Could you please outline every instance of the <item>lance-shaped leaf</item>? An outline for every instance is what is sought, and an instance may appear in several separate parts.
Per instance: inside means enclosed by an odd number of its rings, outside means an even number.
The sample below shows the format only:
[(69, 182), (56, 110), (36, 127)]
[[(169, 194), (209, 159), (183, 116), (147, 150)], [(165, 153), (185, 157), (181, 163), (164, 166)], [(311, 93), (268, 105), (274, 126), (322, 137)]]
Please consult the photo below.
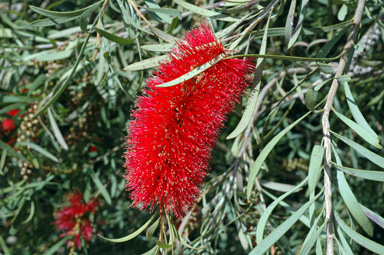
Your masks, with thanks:
[(335, 110), (334, 108), (333, 110), (334, 112), (339, 118), (362, 138), (369, 143), (375, 147), (379, 149), (382, 149), (382, 146), (378, 143), (380, 142), (377, 136), (374, 135), (370, 132), (357, 123), (351, 120)]
[(156, 214), (154, 214), (146, 223), (133, 233), (127, 236), (121, 238), (115, 239), (110, 239), (102, 236), (98, 234), (98, 236), (108, 241), (116, 243), (119, 243), (128, 241), (134, 238), (144, 231), (149, 225), (153, 220), (155, 218)]
[(97, 28), (94, 29), (101, 35), (107, 39), (121, 45), (128, 45), (132, 43), (136, 40), (136, 38), (130, 39), (120, 37), (110, 33), (104, 30)]
[(338, 169), (355, 177), (358, 177), (369, 180), (384, 182), (384, 172), (382, 171), (363, 170), (359, 169), (350, 168), (336, 164), (336, 163), (331, 162), (332, 164), (333, 165)]
[(373, 131), (373, 130), (365, 119), (361, 112), (360, 111), (352, 95), (351, 91), (347, 82), (341, 82), (344, 88), (346, 99), (347, 97), (347, 102), (351, 111), (352, 114), (357, 123), (358, 123), (369, 132), (373, 135), (377, 137), (379, 136)]
[(159, 66), (161, 61), (163, 61), (167, 59), (168, 55), (160, 55), (162, 56), (158, 56), (140, 61), (127, 66), (127, 67), (124, 68), (125, 71), (135, 71), (147, 69), (152, 68)]
[(317, 200), (319, 196), (323, 193), (323, 189), (322, 191), (318, 193), (315, 197), (306, 203), (298, 210), (274, 230), (252, 250), (249, 254), (250, 255), (259, 255), (263, 254), (268, 251), (270, 247), (274, 244), (290, 229), (305, 212), (313, 202)]
[(253, 184), (258, 173), (261, 167), (261, 166), (267, 157), (274, 147), (280, 140), (283, 137), (296, 125), (300, 122), (312, 112), (308, 112), (303, 116), (283, 130), (272, 139), (264, 148), (260, 153), (253, 165), (251, 166), (248, 183), (247, 188), (247, 198), (249, 199), (251, 195)]
[(194, 69), (186, 74), (183, 75), (178, 78), (168, 82), (164, 83), (160, 85), (157, 85), (157, 87), (170, 87), (186, 81), (194, 77), (208, 69), (215, 64), (225, 57), (225, 54), (221, 54), (216, 58)]
[(352, 239), (363, 247), (371, 251), (381, 255), (384, 255), (384, 246), (373, 241), (363, 236), (350, 227), (345, 223), (343, 221), (337, 213), (335, 211), (335, 217), (338, 224), (343, 231)]
[(363, 156), (375, 164), (381, 167), (382, 168), (384, 168), (384, 158), (376, 154), (362, 146), (353, 141), (338, 134), (330, 130), (329, 130), (332, 134), (350, 146), (357, 151)]

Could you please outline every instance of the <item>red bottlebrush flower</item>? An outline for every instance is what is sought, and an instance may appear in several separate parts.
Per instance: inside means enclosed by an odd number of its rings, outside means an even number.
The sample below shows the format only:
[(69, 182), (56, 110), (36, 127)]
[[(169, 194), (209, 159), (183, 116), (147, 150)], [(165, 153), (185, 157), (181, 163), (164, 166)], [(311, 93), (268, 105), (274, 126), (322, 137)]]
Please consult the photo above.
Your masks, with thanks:
[(172, 87), (156, 87), (156, 86), (175, 79), (208, 62), (228, 52), (215, 36), (207, 24), (203, 24), (198, 27), (186, 33), (172, 50), (167, 61), (163, 62), (153, 76), (146, 81), (148, 86), (143, 90), (143, 96), (138, 98), (132, 115), (133, 119), (128, 127), (127, 150), (124, 156), (126, 160), (125, 164), (127, 185), (134, 206), (139, 206), (143, 209), (148, 207), (152, 210), (155, 205), (160, 206), (161, 210), (174, 213), (177, 217), (181, 217), (194, 203), (199, 194), (199, 189), (207, 173), (211, 156), (211, 150), (226, 119), (226, 115), (232, 111), (234, 102), (238, 102), (250, 80), (249, 73), (254, 69), (247, 60), (233, 59), (223, 59), (197, 76)]
[[(1, 123), (2, 132), (5, 134), (10, 133), (14, 128), (15, 130), (15, 121), (12, 121), (12, 119), (4, 118), (2, 122)], [(6, 114), (13, 117), (17, 115), (20, 111), (16, 109), (13, 109), (13, 110), (6, 112)]]
[(62, 230), (66, 232), (60, 236), (68, 236), (68, 247), (75, 246), (79, 249), (81, 248), (81, 236), (86, 243), (91, 240), (93, 233), (93, 227), (89, 219), (89, 213), (96, 214), (96, 210), (99, 205), (98, 201), (94, 199), (89, 200), (87, 204), (84, 204), (82, 200), (82, 194), (79, 192), (75, 192), (70, 194), (69, 194), (67, 198), (69, 202), (69, 205), (64, 207), (59, 210), (55, 212), (55, 216), (56, 220), (54, 223), (56, 226), (57, 230)]

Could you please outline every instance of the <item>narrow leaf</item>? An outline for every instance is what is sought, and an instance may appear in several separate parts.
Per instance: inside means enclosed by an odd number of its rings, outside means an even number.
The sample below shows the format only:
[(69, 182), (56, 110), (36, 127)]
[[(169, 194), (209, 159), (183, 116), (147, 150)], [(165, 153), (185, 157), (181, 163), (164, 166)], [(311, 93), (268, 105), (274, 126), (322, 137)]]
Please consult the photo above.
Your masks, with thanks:
[(173, 36), (161, 30), (151, 26), (150, 28), (153, 33), (158, 37), (163, 40), (169, 43), (175, 44), (176, 42), (176, 38)]
[(324, 73), (329, 74), (333, 74), (334, 72), (333, 68), (329, 65), (324, 63), (317, 63), (318, 66), (320, 70)]
[(94, 182), (102, 195), (106, 201), (109, 205), (112, 203), (110, 195), (107, 190), (102, 183), (98, 176), (98, 174), (97, 176), (93, 170), (91, 172), (91, 176)]
[(270, 247), (274, 244), (289, 230), (306, 211), (313, 202), (316, 201), (319, 196), (323, 193), (322, 191), (318, 193), (315, 197), (306, 203), (298, 210), (286, 220), (281, 224), (270, 234), (249, 253), (249, 255), (259, 255), (263, 254), (268, 251)]
[[(239, 123), (231, 134), (228, 135), (226, 139), (232, 139), (238, 136), (246, 129), (249, 124), (251, 120), (256, 107), (257, 101), (261, 86), (261, 80), (264, 58), (258, 58), (257, 61), (254, 80), (253, 79), (253, 84), (256, 85), (252, 91), (249, 97), (247, 106), (243, 115)], [(266, 51), (267, 41), (269, 24), (271, 16), (269, 16), (260, 48), (259, 54), (265, 55)]]
[(140, 255), (153, 255), (158, 253), (159, 248), (157, 245), (150, 250)]
[(71, 70), (70, 74), (69, 75), (65, 81), (60, 87), (58, 90), (40, 110), (35, 114), (33, 118), (35, 118), (39, 115), (46, 111), (58, 98), (64, 91), (65, 89), (68, 85), (74, 75), (79, 64), (82, 59), (84, 51), (89, 40), (90, 36), (90, 34), (88, 34), (85, 41), (82, 46), (76, 61), (74, 65)]
[(334, 113), (348, 126), (354, 131), (362, 138), (373, 146), (379, 149), (382, 149), (382, 146), (378, 143), (380, 142), (377, 136), (375, 136), (357, 123), (351, 120), (335, 110), (336, 109), (333, 109)]
[(240, 121), (236, 127), (226, 138), (227, 140), (235, 138), (239, 136), (246, 129), (252, 118), (254, 111), (256, 107), (256, 103), (258, 98), (259, 91), (260, 91), (258, 87), (254, 88), (256, 89), (253, 89), (249, 97), (247, 106), (242, 116)]
[(294, 24), (295, 11), (296, 5), (296, 0), (292, 0), (290, 6), (288, 13), (288, 15), (286, 21), (284, 32), (285, 39), (286, 43), (288, 43), (291, 37)]
[(363, 247), (371, 251), (381, 255), (384, 255), (384, 246), (373, 241), (361, 235), (351, 228), (345, 223), (342, 220), (336, 212), (335, 213), (335, 217), (338, 224), (343, 231), (356, 242), (362, 246)]
[(360, 205), (367, 216), (370, 219), (382, 228), (384, 229), (384, 218), (381, 216), (377, 214), (368, 208), (361, 204)]
[(324, 222), (320, 227), (317, 227), (317, 223), (313, 226), (308, 234), (303, 246), (302, 246), (301, 250), (299, 254), (302, 255), (308, 255), (310, 252), (316, 241), (319, 237), (321, 233), (325, 227), (327, 223), (328, 222)]
[(213, 18), (224, 21), (231, 22), (236, 22), (238, 19), (227, 16), (210, 10), (207, 10), (205, 9), (189, 3), (182, 0), (174, 0), (177, 4), (193, 12), (203, 16)]
[(167, 59), (169, 57), (166, 55), (161, 55), (163, 56), (159, 56), (147, 59), (131, 64), (124, 68), (125, 71), (135, 71), (147, 69), (159, 66), (161, 62)]
[(309, 89), (305, 95), (305, 106), (312, 112), (314, 112), (316, 104), (316, 99), (313, 89)]
[(146, 223), (133, 233), (127, 236), (121, 238), (115, 239), (110, 239), (102, 236), (98, 234), (98, 236), (108, 241), (116, 243), (119, 243), (128, 241), (136, 237), (145, 230), (155, 217), (156, 215), (155, 213)]
[(359, 124), (373, 135), (377, 137), (378, 136), (373, 130), (365, 119), (361, 112), (360, 111), (353, 97), (349, 86), (347, 82), (341, 82), (341, 83), (344, 87), (344, 89), (348, 104), (352, 114), (357, 123), (359, 123)]
[(359, 224), (368, 235), (372, 236), (373, 234), (373, 228), (368, 218), (363, 211), (361, 207), (348, 184), (348, 183), (343, 172), (341, 171), (337, 171), (337, 178), (339, 191), (347, 207), (352, 215)]
[(176, 85), (189, 80), (190, 79), (196, 76), (204, 71), (208, 69), (215, 64), (225, 57), (225, 56), (226, 55), (222, 54), (220, 55), (214, 59), (194, 69), (186, 74), (183, 75), (178, 78), (175, 79), (157, 86), (158, 87), (168, 87)]
[(369, 180), (384, 182), (384, 172), (380, 171), (363, 170), (359, 169), (350, 168), (336, 164), (336, 163), (331, 162), (332, 164), (333, 165), (338, 169), (355, 177), (358, 177), (363, 178)]
[(344, 137), (330, 130), (329, 130), (332, 134), (350, 146), (357, 151), (363, 156), (375, 164), (381, 167), (382, 168), (384, 168), (384, 158), (376, 154), (362, 146), (356, 143), (351, 140)]
[(149, 242), (152, 237), (157, 228), (159, 223), (159, 219), (153, 223), (148, 229), (146, 233), (147, 240), (148, 240)]
[(295, 192), (305, 185), (306, 184), (308, 179), (306, 178), (293, 189), (286, 193), (281, 196), (273, 201), (262, 214), (259, 221), (257, 225), (256, 234), (256, 242), (259, 243), (263, 240), (264, 232), (265, 227), (272, 212), (278, 204), (291, 194)]
[(31, 148), (48, 158), (56, 162), (60, 161), (58, 159), (58, 158), (38, 145), (33, 143), (27, 142), (20, 142), (16, 143), (15, 147), (22, 146), (26, 146)]
[(128, 45), (132, 43), (136, 40), (136, 38), (130, 39), (123, 38), (110, 33), (102, 29), (96, 28), (94, 29), (101, 35), (107, 39), (111, 41), (115, 42), (120, 45)]
[(170, 43), (169, 43), (167, 44), (163, 44), (147, 45), (143, 45), (140, 47), (144, 50), (156, 52), (169, 52), (172, 48), (175, 45)]
[(67, 240), (67, 238), (62, 238), (62, 239), (49, 248), (45, 253), (42, 254), (45, 255), (50, 255), (57, 254), (57, 250), (64, 245), (64, 244)]
[(261, 152), (254, 163), (251, 167), (249, 177), (247, 188), (247, 198), (249, 199), (251, 195), (253, 184), (256, 177), (261, 167), (261, 166), (267, 157), (274, 147), (280, 140), (283, 137), (296, 125), (300, 122), (312, 112), (308, 112), (303, 116), (283, 130), (272, 139), (265, 147)]
[(66, 150), (68, 150), (68, 146), (65, 141), (64, 137), (63, 137), (61, 132), (54, 118), (50, 109), (48, 109), (48, 117), (52, 128), (55, 136), (59, 144)]
[(310, 193), (314, 191), (318, 182), (319, 178), (325, 150), (323, 146), (317, 145), (315, 145), (312, 151), (310, 161), (308, 176), (308, 185), (309, 191)]
[(304, 18), (308, 5), (309, 0), (302, 0), (301, 2), (301, 6), (299, 15), (298, 19), (296, 23), (296, 26), (293, 32), (293, 33), (289, 39), (288, 45), (288, 49), (292, 47), (297, 40), (300, 34), (303, 27), (304, 22)]
[(156, 240), (156, 244), (161, 248), (164, 249), (164, 250), (172, 247), (172, 244), (167, 244), (162, 242), (158, 240)]

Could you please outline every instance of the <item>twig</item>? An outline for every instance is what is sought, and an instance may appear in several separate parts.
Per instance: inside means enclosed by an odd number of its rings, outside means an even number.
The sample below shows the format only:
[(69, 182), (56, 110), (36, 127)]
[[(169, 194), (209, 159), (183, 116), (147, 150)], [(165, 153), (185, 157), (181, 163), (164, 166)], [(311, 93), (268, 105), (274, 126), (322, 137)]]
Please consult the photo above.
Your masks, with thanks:
[(329, 119), (329, 114), (332, 107), (333, 103), (338, 87), (338, 83), (337, 78), (343, 74), (345, 68), (349, 53), (353, 46), (353, 42), (359, 28), (364, 7), (365, 3), (365, 0), (359, 0), (358, 4), (353, 20), (353, 26), (351, 31), (348, 37), (347, 41), (340, 58), (339, 65), (336, 71), (332, 85), (328, 93), (327, 100), (323, 111), (324, 111), (322, 118), (323, 134), (325, 152), (324, 159), (324, 179), (325, 207), (327, 226), (327, 250), (326, 255), (334, 255), (334, 234), (333, 230), (332, 209), (332, 200), (331, 171), (330, 167), (331, 157), (331, 142), (329, 128), (330, 128)]

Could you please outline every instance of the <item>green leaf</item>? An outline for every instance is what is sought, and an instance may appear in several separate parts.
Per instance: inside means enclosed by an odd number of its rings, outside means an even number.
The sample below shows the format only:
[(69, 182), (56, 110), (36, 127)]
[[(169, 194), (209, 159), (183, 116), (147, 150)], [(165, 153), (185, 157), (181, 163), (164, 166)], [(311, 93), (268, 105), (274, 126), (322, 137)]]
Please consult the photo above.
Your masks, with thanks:
[(261, 216), (257, 225), (256, 234), (256, 242), (260, 244), (263, 239), (264, 235), (264, 230), (268, 221), (269, 218), (276, 206), (287, 197), (301, 188), (306, 184), (308, 179), (306, 178), (293, 189), (274, 200), (266, 209)]
[(344, 223), (337, 213), (336, 211), (335, 213), (335, 217), (338, 224), (343, 231), (356, 242), (366, 249), (381, 255), (384, 255), (384, 246), (373, 241), (361, 235)]
[(268, 251), (270, 247), (274, 244), (289, 230), (306, 211), (313, 202), (317, 200), (317, 198), (323, 193), (323, 189), (322, 191), (318, 193), (315, 197), (306, 203), (286, 220), (275, 229), (264, 239), (259, 243), (257, 245), (249, 254), (250, 255), (259, 255), (263, 254)]
[[(182, 17), (180, 11), (175, 9), (169, 8), (147, 8), (147, 10), (155, 13), (161, 17), (161, 14), (164, 14), (170, 16), (174, 16), (180, 19), (182, 19)], [(165, 21), (170, 24), (172, 21), (172, 19), (168, 20), (170, 21)], [(145, 2), (148, 3), (148, 1)]]
[(165, 250), (172, 247), (172, 244), (167, 244), (162, 242), (158, 240), (156, 240), (156, 244), (161, 248)]
[(296, 5), (296, 0), (292, 0), (290, 4), (290, 6), (287, 17), (284, 32), (285, 40), (288, 45), (288, 43), (291, 37), (294, 24), (295, 11)]
[(145, 230), (155, 217), (156, 215), (155, 213), (146, 223), (133, 233), (127, 236), (120, 238), (116, 239), (112, 239), (106, 238), (98, 234), (98, 236), (108, 241), (116, 243), (119, 243), (128, 241), (136, 237)]
[(314, 89), (315, 91), (319, 91), (323, 86), (333, 80), (333, 78), (330, 78), (328, 79), (324, 81), (323, 81), (317, 85), (316, 85)]
[(11, 254), (2, 236), (0, 234), (0, 246), (5, 255), (11, 255)]
[(54, 118), (50, 109), (48, 109), (48, 116), (51, 126), (53, 130), (53, 132), (59, 144), (66, 150), (70, 149), (68, 147), (68, 146), (65, 141), (64, 137), (63, 137), (61, 132)]
[(152, 0), (144, 0), (145, 4), (150, 8), (147, 8), (147, 9), (151, 16), (152, 16), (158, 21), (162, 23), (165, 22), (169, 24), (171, 24), (172, 20), (172, 17), (170, 16), (180, 16), (181, 19), (181, 15), (179, 11), (175, 9), (163, 8), (156, 3)]
[(173, 36), (161, 30), (156, 28), (156, 27), (151, 26), (150, 28), (153, 33), (158, 37), (163, 40), (169, 43), (175, 44), (177, 39)]
[(69, 58), (72, 54), (73, 50), (69, 49), (68, 50), (56, 52), (51, 50), (43, 51), (33, 54), (30, 55), (24, 58), (25, 61), (32, 60), (30, 59), (34, 59), (37, 61), (52, 61), (65, 59)]
[(261, 152), (254, 163), (251, 167), (249, 177), (247, 188), (247, 199), (249, 199), (251, 195), (253, 184), (256, 177), (261, 167), (261, 166), (267, 157), (274, 147), (280, 140), (283, 137), (296, 125), (300, 122), (312, 112), (308, 112), (300, 118), (283, 130), (272, 139), (265, 147)]
[(112, 34), (102, 29), (96, 28), (94, 29), (101, 35), (107, 39), (116, 43), (120, 45), (128, 45), (132, 43), (136, 40), (136, 38), (130, 39), (123, 38)]
[(363, 170), (359, 169), (345, 167), (341, 165), (339, 165), (333, 162), (331, 162), (337, 169), (349, 174), (355, 177), (363, 178), (369, 180), (384, 182), (384, 172), (380, 171)]
[(288, 184), (276, 182), (268, 181), (264, 180), (260, 180), (260, 184), (264, 187), (266, 187), (266, 188), (281, 192), (288, 192), (295, 188), (296, 186)]
[(317, 145), (315, 145), (312, 151), (310, 161), (308, 176), (308, 185), (309, 191), (310, 193), (314, 191), (318, 182), (320, 174), (321, 168), (324, 158), (323, 159), (325, 150), (323, 146)]
[(76, 61), (69, 75), (65, 81), (60, 87), (57, 92), (52, 97), (51, 93), (46, 99), (50, 100), (35, 114), (33, 118), (35, 118), (39, 115), (46, 111), (58, 98), (64, 91), (65, 89), (68, 85), (74, 75), (79, 64), (83, 56), (84, 51), (88, 42), (90, 37), (90, 32), (87, 36), (85, 41), (82, 46)]
[(186, 2), (182, 0), (174, 0), (177, 4), (199, 15), (203, 15), (203, 16), (212, 18), (224, 21), (231, 22), (236, 22), (238, 19), (227, 16), (220, 13), (215, 12), (210, 10), (207, 10), (203, 8), (197, 6)]
[(87, 18), (89, 14), (95, 10), (98, 6), (98, 4), (95, 4), (93, 5), (81, 15), (80, 20), (80, 27), (82, 32), (86, 33), (88, 28), (88, 23)]
[[(251, 120), (256, 107), (257, 101), (261, 86), (261, 81), (263, 66), (264, 58), (258, 58), (257, 61), (255, 73), (255, 76), (253, 80), (253, 84), (256, 85), (252, 91), (249, 97), (247, 106), (243, 115), (239, 123), (233, 131), (228, 135), (226, 139), (232, 139), (238, 136), (246, 129), (249, 124)], [(267, 40), (270, 17), (267, 22), (259, 53), (263, 55), (266, 53)]]
[(153, 223), (148, 229), (146, 233), (147, 240), (148, 240), (149, 242), (152, 237), (158, 226), (159, 222), (160, 219), (159, 219)]
[(159, 56), (143, 60), (132, 64), (124, 68), (125, 71), (135, 71), (147, 69), (159, 66), (160, 64), (160, 62), (165, 61), (168, 57), (168, 55), (161, 55), (163, 56)]
[(142, 254), (140, 255), (154, 255), (158, 254), (159, 248), (157, 245), (150, 250), (149, 251)]
[(78, 17), (84, 13), (87, 10), (91, 8), (94, 8), (95, 5), (99, 5), (102, 1), (99, 1), (99, 2), (79, 10), (72, 11), (66, 12), (62, 12), (52, 11), (40, 8), (35, 6), (29, 5), (30, 8), (37, 13), (50, 18), (54, 19), (60, 17), (70, 18), (73, 17)]
[(56, 162), (60, 161), (58, 159), (58, 158), (38, 145), (33, 143), (27, 142), (20, 142), (16, 143), (15, 147), (22, 146), (26, 146), (31, 148), (48, 158)]
[(163, 44), (147, 45), (143, 45), (140, 47), (144, 50), (156, 52), (169, 52), (174, 46), (175, 45), (170, 43), (168, 44)]
[(305, 104), (308, 109), (312, 112), (314, 112), (316, 104), (316, 99), (313, 89), (309, 89), (305, 95)]
[(379, 137), (378, 136), (373, 130), (365, 119), (361, 112), (360, 111), (352, 95), (351, 91), (347, 82), (341, 82), (341, 83), (344, 87), (345, 93), (349, 107), (353, 116), (357, 123), (368, 131), (373, 135), (377, 137)]
[(368, 218), (363, 211), (361, 207), (348, 184), (348, 183), (343, 172), (341, 171), (337, 171), (337, 177), (339, 192), (341, 195), (347, 207), (352, 215), (359, 224), (368, 235), (372, 236), (373, 234), (373, 228)]
[(339, 21), (344, 21), (348, 11), (348, 8), (346, 4), (343, 4), (340, 9), (338, 13), (337, 17)]
[(172, 20), (171, 25), (170, 25), (168, 30), (167, 33), (170, 34), (173, 32), (173, 31), (177, 26), (179, 19), (178, 17), (174, 17)]
[(94, 182), (102, 195), (106, 201), (109, 205), (112, 203), (110, 195), (107, 190), (104, 186), (99, 178), (92, 169), (91, 172), (91, 176)]
[[(308, 255), (310, 252), (316, 241), (319, 237), (321, 233), (325, 227), (327, 223), (328, 222), (324, 222), (319, 228), (317, 225), (317, 220), (316, 222), (311, 229), (307, 236), (301, 249), (299, 254), (302, 255)], [(318, 219), (322, 218), (319, 215)]]
[(7, 151), (5, 148), (2, 152), (0, 163), (0, 175), (4, 175), (3, 170), (2, 172), (5, 162), (5, 160), (7, 155)]
[(323, 73), (331, 74), (335, 73), (334, 72), (333, 68), (329, 65), (324, 63), (317, 63), (317, 64), (319, 68)]
[(71, 21), (78, 18), (86, 11), (91, 8), (96, 8), (103, 1), (100, 1), (96, 3), (85, 8), (79, 10), (67, 12), (61, 12), (53, 11), (42, 9), (38, 7), (30, 5), (29, 7), (34, 11), (40, 14), (49, 18), (49, 19), (38, 20), (31, 23), (32, 26), (49, 26), (57, 24), (59, 24)]
[(247, 106), (242, 116), (240, 121), (236, 127), (226, 138), (227, 140), (235, 138), (241, 134), (246, 129), (252, 118), (253, 114), (255, 110), (259, 92), (260, 91), (259, 87), (255, 87), (252, 91), (249, 97)]
[(336, 224), (336, 226), (337, 232), (341, 242), (343, 248), (346, 250), (347, 254), (347, 255), (352, 254), (354, 254), (351, 248), (349, 243), (344, 236), (343, 232), (340, 227), (340, 226)]
[(340, 82), (347, 82), (351, 80), (351, 79), (350, 75), (346, 74), (345, 74), (343, 75), (342, 75), (338, 77), (337, 76), (337, 81)]
[(34, 215), (35, 211), (35, 205), (33, 201), (31, 201), (30, 213), (28, 217), (23, 222), (22, 220), (21, 224), (26, 224), (31, 221)]
[(49, 255), (58, 254), (56, 253), (59, 248), (64, 245), (64, 244), (67, 240), (67, 238), (65, 237), (63, 238), (52, 246), (44, 253), (41, 255)]
[(373, 135), (364, 128), (357, 123), (351, 120), (335, 110), (336, 109), (333, 109), (334, 113), (348, 126), (355, 132), (363, 139), (369, 143), (373, 146), (379, 149), (382, 149), (382, 146), (378, 143), (380, 142), (378, 138), (379, 137), (377, 137)]
[(357, 151), (363, 156), (375, 164), (381, 167), (382, 168), (384, 168), (384, 158), (376, 154), (362, 146), (356, 143), (351, 140), (344, 137), (330, 130), (329, 130), (332, 134), (350, 146)]
[(294, 30), (292, 35), (290, 36), (288, 44), (288, 49), (292, 47), (297, 40), (297, 39), (299, 36), (303, 27), (304, 22), (304, 18), (308, 5), (309, 0), (302, 0), (301, 3), (300, 13), (298, 19), (296, 23), (296, 26)]
[(331, 50), (335, 48), (336, 43), (341, 39), (346, 32), (350, 30), (349, 27), (350, 26), (345, 26), (342, 30), (335, 35), (332, 39), (321, 48), (317, 56), (319, 58), (323, 58), (327, 56)]
[(382, 228), (384, 229), (384, 218), (374, 212), (368, 208), (361, 204), (360, 205), (367, 216), (370, 219)]
[(221, 55), (196, 68), (186, 74), (183, 75), (178, 78), (175, 79), (157, 86), (155, 87), (169, 87), (174, 86), (181, 83), (186, 81), (196, 76), (204, 71), (208, 69), (212, 66), (217, 63), (225, 57), (224, 53), (223, 55), (222, 53)]

